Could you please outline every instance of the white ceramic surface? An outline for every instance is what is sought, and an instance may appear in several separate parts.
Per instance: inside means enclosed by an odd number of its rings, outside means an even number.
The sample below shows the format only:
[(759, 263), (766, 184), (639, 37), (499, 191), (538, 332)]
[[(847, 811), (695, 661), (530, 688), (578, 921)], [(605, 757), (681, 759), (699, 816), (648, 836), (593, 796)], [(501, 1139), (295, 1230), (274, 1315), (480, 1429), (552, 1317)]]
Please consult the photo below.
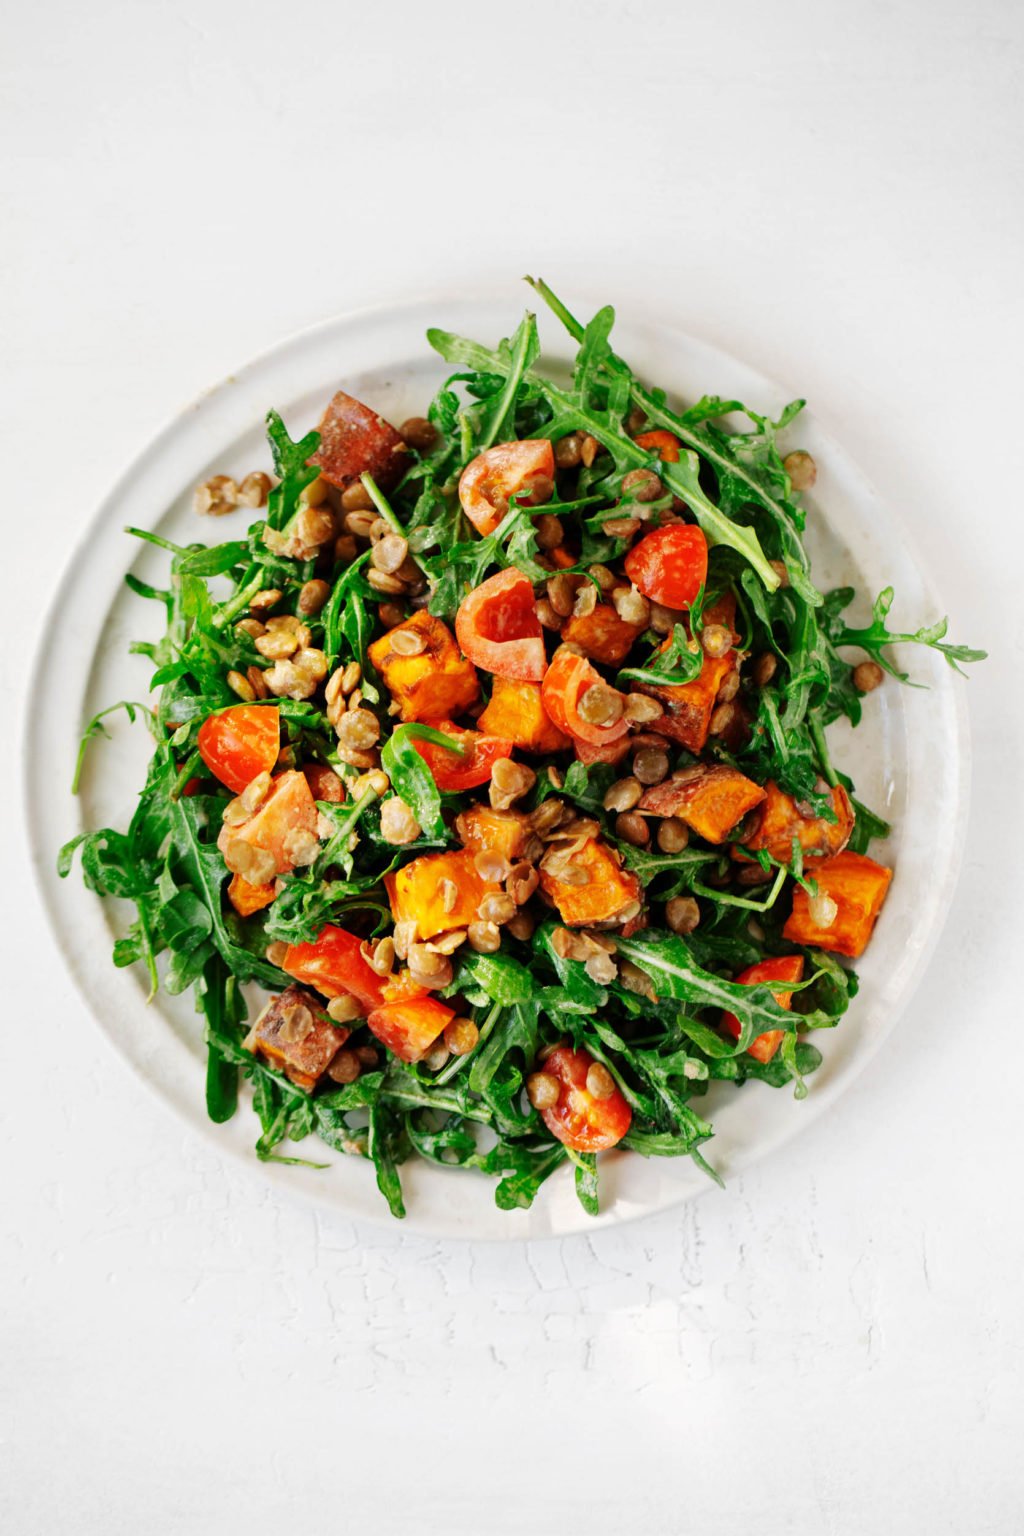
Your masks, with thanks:
[[(81, 723), (114, 699), (145, 697), (149, 664), (127, 654), (128, 641), (159, 633), (160, 612), (130, 594), (120, 580), (126, 568), (159, 585), (165, 564), (160, 552), (124, 536), (127, 523), (157, 530), (171, 539), (225, 538), (241, 525), (244, 513), (206, 526), (191, 511), (191, 487), (212, 472), (239, 473), (269, 463), (260, 425), (269, 406), (280, 409), (294, 435), (310, 426), (330, 391), (342, 384), (395, 421), (422, 409), (445, 371), (423, 340), (429, 323), (492, 342), (515, 325), (524, 294), (511, 285), (499, 295), (472, 299), (439, 297), (417, 304), (344, 316), (293, 337), (201, 397), (143, 452), (102, 504), (55, 595), (51, 633), (60, 630), (66, 662), (58, 671), (38, 664), (27, 743), (28, 820), (45, 900), (67, 962), (100, 1027), (160, 1099), (282, 1191), (322, 1202), (361, 1220), (389, 1220), (368, 1164), (337, 1156), (328, 1172), (256, 1163), (252, 1148), (257, 1126), (246, 1102), (229, 1125), (214, 1128), (204, 1117), (202, 1030), (188, 998), (146, 1002), (142, 976), (113, 969), (108, 952), (128, 910), (85, 892), (77, 872), (64, 883), (54, 873), (57, 849), (81, 827), (126, 824), (148, 753), (145, 729), (112, 719), (113, 740), (92, 746), (79, 801), (55, 797), (37, 765), (72, 763)], [(892, 1030), (936, 942), (957, 876), (969, 756), (960, 686), (940, 657), (916, 647), (904, 660), (928, 691), (886, 687), (866, 702), (864, 724), (854, 733), (839, 725), (831, 733), (834, 755), (854, 776), (859, 797), (894, 821), (894, 835), (882, 856), (893, 860), (897, 872), (877, 934), (860, 965), (861, 991), (838, 1031), (817, 1039), (825, 1058), (804, 1103), (753, 1082), (739, 1092), (719, 1084), (703, 1103), (717, 1131), (706, 1153), (727, 1180), (825, 1112)], [(616, 1156), (602, 1162), (602, 1214), (595, 1220), (582, 1213), (565, 1170), (550, 1180), (529, 1212), (498, 1212), (491, 1181), (410, 1161), (403, 1170), (409, 1226), (431, 1234), (478, 1238), (540, 1237), (585, 1230), (663, 1209), (705, 1188), (705, 1179), (688, 1161)], [(943, 610), (926, 588), (905, 535), (846, 456), (806, 411), (786, 439), (812, 452), (820, 468), (809, 517), (814, 574), (820, 587), (850, 581), (860, 592), (856, 614), (883, 585), (896, 585), (898, 627), (911, 629)], [(744, 398), (757, 409), (776, 412), (789, 396), (776, 384), (668, 324), (637, 323), (621, 316), (614, 343), (642, 375), (688, 400), (705, 391)], [(547, 355), (566, 353), (558, 323), (542, 312), (540, 320)]]

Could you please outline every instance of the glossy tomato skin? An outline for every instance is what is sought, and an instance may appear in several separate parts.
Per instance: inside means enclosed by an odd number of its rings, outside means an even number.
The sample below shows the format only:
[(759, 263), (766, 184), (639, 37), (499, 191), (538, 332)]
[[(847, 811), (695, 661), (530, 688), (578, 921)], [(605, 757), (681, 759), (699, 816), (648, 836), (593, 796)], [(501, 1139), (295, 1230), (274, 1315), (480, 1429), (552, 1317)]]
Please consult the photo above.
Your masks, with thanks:
[(662, 429), (657, 429), (638, 435), (635, 439), (636, 445), (657, 453), (663, 462), (674, 463), (679, 462), (680, 452), (680, 442), (672, 433)]
[[(747, 968), (734, 978), (737, 983), (747, 985), (776, 982), (798, 983), (803, 977), (804, 960), (800, 954), (770, 958)], [(766, 1064), (774, 1057), (783, 1039), (784, 1030), (769, 1030), (752, 1040), (747, 1053)], [(739, 1018), (727, 1010), (722, 1016), (722, 1027), (736, 1039), (740, 1036), (742, 1027)], [(781, 1007), (789, 1009), (792, 995), (790, 990), (772, 988), (773, 994)]]
[(678, 610), (688, 610), (706, 580), (708, 565), (708, 546), (702, 530), (694, 525), (679, 523), (656, 529), (642, 539), (627, 552), (624, 563), (627, 575), (643, 595), (667, 607)]
[(280, 722), (278, 706), (243, 704), (229, 708), (207, 718), (198, 731), (197, 748), (209, 772), (235, 793), (240, 793), (260, 773), (273, 771), (280, 749)]
[(541, 681), (547, 666), (542, 627), (538, 618), (532, 583), (522, 572), (510, 567), (488, 578), (468, 594), (458, 609), (455, 626), (457, 639), (464, 654), (474, 665), (495, 675), (517, 681)]
[(471, 730), (465, 730), (446, 720), (426, 722), (431, 727), (458, 741), (466, 750), (466, 755), (461, 757), (439, 745), (423, 738), (413, 736), (412, 744), (428, 765), (438, 788), (443, 792), (461, 792), (489, 782), (496, 761), (512, 756), (513, 746), (511, 741)]
[(315, 942), (288, 946), (281, 968), (288, 974), (314, 988), (328, 998), (348, 993), (355, 997), (366, 1010), (381, 1006), (384, 1000), (383, 981), (371, 968), (362, 953), (360, 939), (346, 930), (333, 925), (325, 925)]
[(596, 725), (584, 719), (579, 710), (580, 697), (591, 687), (604, 681), (588, 660), (563, 646), (555, 654), (542, 682), (542, 702), (549, 717), (560, 730), (588, 746), (605, 747), (625, 736), (629, 729), (629, 723), (624, 714), (609, 725)]
[(551, 442), (546, 439), (526, 439), (496, 445), (476, 457), (464, 470), (459, 482), (459, 499), (465, 514), (483, 536), (493, 532), (505, 514), (509, 500), (514, 494), (522, 505), (535, 505), (540, 498), (522, 493), (533, 476), (554, 480), (554, 458)]
[(623, 1094), (617, 1087), (608, 1099), (596, 1099), (586, 1088), (587, 1073), (595, 1061), (585, 1050), (562, 1046), (555, 1049), (543, 1062), (541, 1070), (557, 1079), (561, 1089), (558, 1103), (540, 1112), (547, 1128), (563, 1144), (578, 1152), (595, 1152), (611, 1148), (621, 1141), (631, 1126), (632, 1112)]

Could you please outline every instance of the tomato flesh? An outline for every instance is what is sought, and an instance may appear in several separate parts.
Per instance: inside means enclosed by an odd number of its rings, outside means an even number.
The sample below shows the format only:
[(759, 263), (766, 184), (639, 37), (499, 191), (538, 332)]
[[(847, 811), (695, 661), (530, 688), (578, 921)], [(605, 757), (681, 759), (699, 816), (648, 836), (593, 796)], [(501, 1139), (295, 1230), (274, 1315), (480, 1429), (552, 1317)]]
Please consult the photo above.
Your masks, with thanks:
[(458, 609), (455, 626), (458, 642), (465, 656), (475, 665), (497, 676), (520, 681), (541, 681), (547, 666), (542, 627), (538, 618), (532, 584), (526, 576), (514, 568), (508, 568), (487, 579), (467, 595)]
[(554, 479), (554, 458), (551, 442), (546, 439), (527, 439), (496, 445), (474, 458), (463, 472), (459, 482), (459, 499), (465, 514), (483, 536), (491, 533), (501, 522), (507, 510), (509, 498), (516, 496), (520, 505), (536, 505), (540, 498), (529, 491), (529, 483), (534, 476)]
[(584, 1050), (562, 1046), (555, 1049), (543, 1062), (541, 1070), (558, 1080), (561, 1093), (556, 1104), (540, 1112), (547, 1128), (563, 1144), (578, 1152), (597, 1152), (614, 1146), (625, 1136), (631, 1124), (632, 1110), (618, 1086), (607, 1099), (597, 1099), (586, 1089), (587, 1074), (595, 1060)]
[(206, 719), (198, 732), (197, 747), (201, 757), (212, 775), (234, 792), (239, 793), (262, 772), (270, 772), (275, 766), (280, 748), (280, 720), (277, 705), (242, 705), (229, 708)]
[(559, 728), (577, 741), (595, 747), (609, 745), (628, 733), (629, 723), (624, 714), (608, 725), (596, 725), (584, 719), (579, 710), (580, 699), (592, 686), (603, 683), (601, 676), (587, 660), (566, 648), (560, 648), (555, 655), (542, 681), (542, 701), (549, 717)]
[(708, 565), (708, 548), (704, 534), (698, 526), (686, 524), (671, 524), (649, 533), (627, 553), (624, 563), (627, 575), (643, 595), (667, 607), (679, 610), (688, 610), (706, 580)]
[(458, 741), (465, 749), (465, 756), (460, 756), (436, 743), (420, 737), (412, 737), (412, 744), (428, 765), (439, 790), (446, 792), (457, 792), (471, 789), (489, 781), (494, 765), (499, 759), (512, 757), (513, 742), (498, 737), (460, 728), (449, 721), (441, 720), (427, 722), (431, 727)]
[[(734, 978), (737, 983), (747, 985), (774, 981), (796, 983), (802, 979), (804, 963), (802, 956), (793, 955), (771, 958), (747, 968)], [(747, 1053), (762, 1062), (767, 1063), (774, 1057), (782, 1041), (785, 1032), (781, 1030), (770, 1030), (753, 1039)], [(722, 1015), (721, 1026), (737, 1040), (740, 1036), (742, 1027), (739, 1018), (726, 1010)], [(792, 991), (772, 988), (773, 995), (781, 1007), (788, 1009), (791, 1005)]]
[(362, 953), (360, 939), (346, 930), (332, 925), (325, 925), (315, 942), (288, 946), (281, 968), (289, 975), (314, 987), (328, 998), (350, 993), (368, 1010), (379, 1007), (384, 1000), (383, 983), (370, 966)]

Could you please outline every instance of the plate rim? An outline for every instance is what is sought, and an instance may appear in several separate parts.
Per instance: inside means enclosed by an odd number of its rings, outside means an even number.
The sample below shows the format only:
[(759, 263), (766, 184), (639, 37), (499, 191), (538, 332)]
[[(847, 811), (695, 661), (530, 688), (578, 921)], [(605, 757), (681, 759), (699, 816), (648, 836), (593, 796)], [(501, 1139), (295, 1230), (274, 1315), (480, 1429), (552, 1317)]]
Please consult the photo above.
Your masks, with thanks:
[[(167, 419), (130, 459), (99, 500), (68, 553), (41, 620), (29, 671), (25, 703), (19, 718), (19, 751), (29, 860), (51, 938), (87, 1012), (116, 1055), (153, 1098), (202, 1139), (266, 1186), (267, 1181), (323, 1211), (330, 1209), (349, 1221), (368, 1222), (394, 1232), (396, 1223), (381, 1200), (380, 1211), (348, 1211), (308, 1181), (281, 1178), (282, 1169), (258, 1161), (219, 1133), (220, 1128), (188, 1108), (144, 1071), (94, 1007), (79, 970), (59, 938), (56, 892), (63, 884), (47, 864), (38, 829), (40, 778), (33, 774), (33, 699), (39, 696), (46, 660), (46, 640), (74, 582), (75, 571), (99, 529), (103, 529), (133, 480), (147, 466), (153, 464), (209, 403), (219, 400), (242, 379), (259, 373), (299, 349), (337, 332), (420, 317), (427, 308), (444, 313), (500, 304), (512, 311), (513, 285), (493, 282), (452, 290), (433, 290), (400, 300), (355, 306), (291, 331), (197, 394)], [(918, 949), (892, 1015), (834, 1079), (809, 1096), (776, 1131), (733, 1153), (729, 1169), (733, 1180), (812, 1126), (860, 1078), (909, 1007), (933, 958), (950, 915), (963, 863), (971, 780), (971, 742), (969, 710), (963, 688), (949, 678), (943, 691), (955, 737), (946, 770), (952, 775), (951, 798), (958, 811), (947, 842), (935, 919)], [(466, 1231), (408, 1208), (409, 1214), (397, 1229), (429, 1238), (476, 1242), (538, 1241), (592, 1233), (666, 1212), (711, 1190), (706, 1186), (684, 1189), (634, 1209), (608, 1210), (601, 1217), (554, 1230), (538, 1228), (531, 1211), (501, 1212), (501, 1229), (483, 1232)], [(659, 311), (655, 321), (650, 304), (631, 299), (617, 311), (622, 324), (665, 332), (717, 355), (731, 369), (749, 372), (782, 397), (792, 398), (778, 380), (692, 329), (689, 320)], [(889, 513), (895, 539), (916, 565), (922, 591), (938, 612), (934, 586), (915, 536), (900, 514)], [(872, 481), (815, 413), (811, 413), (817, 437), (881, 507)], [(78, 882), (76, 891), (93, 903), (102, 901)], [(581, 306), (595, 301), (583, 292), (574, 299)]]

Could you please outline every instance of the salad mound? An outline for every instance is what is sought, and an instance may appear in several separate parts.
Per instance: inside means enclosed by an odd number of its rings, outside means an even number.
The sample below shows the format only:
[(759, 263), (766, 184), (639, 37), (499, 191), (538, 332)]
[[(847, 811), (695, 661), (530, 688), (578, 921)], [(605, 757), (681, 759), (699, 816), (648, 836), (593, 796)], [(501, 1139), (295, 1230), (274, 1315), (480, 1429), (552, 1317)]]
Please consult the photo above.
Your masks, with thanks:
[[(907, 635), (887, 628), (893, 590), (880, 593), (866, 627), (846, 622), (852, 589), (816, 590), (802, 539), (816, 466), (806, 452), (779, 448), (803, 401), (773, 421), (737, 401), (706, 397), (682, 410), (638, 380), (612, 348), (610, 307), (582, 326), (542, 282), (533, 284), (578, 344), (570, 383), (557, 384), (541, 366), (534, 314), (494, 349), (436, 329), (427, 338), (453, 371), (423, 416), (395, 427), (343, 391), (328, 403), (318, 430), (293, 441), (275, 411), (267, 419), (275, 475), (215, 476), (195, 493), (201, 514), (254, 512), (252, 526), (219, 543), (180, 546), (133, 528), (170, 556), (165, 589), (125, 577), (134, 592), (166, 608), (164, 638), (132, 648), (150, 659), (157, 706), (113, 705), (147, 721), (155, 746), (129, 828), (84, 831), (61, 852), (63, 875), (77, 851), (90, 889), (135, 903), (135, 919), (114, 948), (115, 965), (141, 964), (171, 994), (193, 988), (206, 1025), (208, 1113), (218, 1122), (235, 1114), (241, 1078), (250, 1080), (262, 1159), (308, 1164), (294, 1146), (314, 1134), (333, 1149), (370, 1158), (392, 1213), (404, 1215), (399, 1166), (411, 1156), (495, 1176), (499, 1207), (527, 1207), (552, 1171), (569, 1162), (584, 1209), (597, 1213), (599, 1154), (616, 1147), (646, 1156), (689, 1156), (715, 1178), (702, 1150), (714, 1132), (700, 1107), (711, 1082), (757, 1080), (803, 1097), (821, 1055), (811, 1037), (838, 1024), (856, 993), (855, 960), (868, 944), (894, 872), (868, 851), (890, 831), (831, 758), (825, 728), (842, 715), (857, 725), (865, 695), (899, 672), (888, 647), (908, 640), (938, 649), (954, 669), (985, 654), (946, 642), (946, 621)], [(105, 711), (87, 725), (82, 746), (104, 730)]]

